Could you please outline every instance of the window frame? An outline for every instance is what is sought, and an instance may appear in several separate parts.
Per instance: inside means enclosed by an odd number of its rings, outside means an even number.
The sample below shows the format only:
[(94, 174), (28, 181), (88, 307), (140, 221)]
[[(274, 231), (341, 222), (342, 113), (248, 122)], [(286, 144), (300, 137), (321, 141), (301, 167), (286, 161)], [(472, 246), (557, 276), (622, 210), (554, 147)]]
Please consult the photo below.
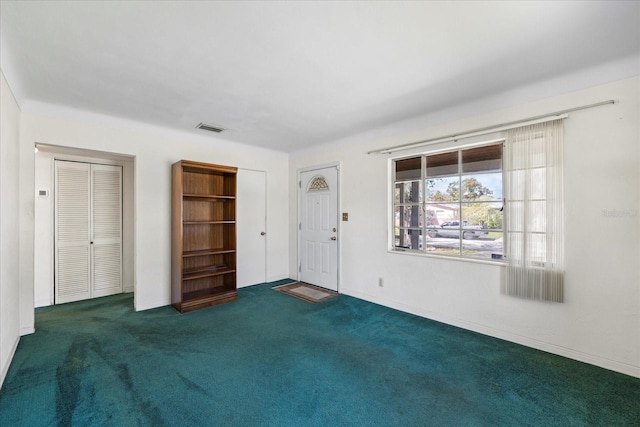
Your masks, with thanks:
[[(500, 228), (486, 229), (490, 232), (498, 232), (502, 234), (504, 243), (505, 227), (505, 219), (507, 212), (504, 191), (505, 176), (504, 165), (505, 138), (501, 138), (481, 141), (415, 153), (389, 159), (389, 171), (390, 193), (388, 210), (389, 214), (389, 244), (388, 251), (394, 253), (441, 258), (502, 265), (506, 265), (506, 248), (503, 246), (499, 257), (475, 257), (464, 254), (465, 245), (464, 232), (464, 226), (460, 226), (457, 247), (457, 254), (445, 253), (434, 253), (428, 249), (427, 242), (429, 226), (429, 219), (427, 215), (427, 206), (439, 204), (428, 198), (426, 184), (429, 178), (427, 174), (427, 158), (434, 155), (452, 153), (456, 153), (457, 159), (457, 173), (445, 175), (449, 177), (458, 177), (458, 190), (462, 190), (461, 185), (465, 178), (470, 176), (494, 173), (500, 173), (502, 195), (493, 201), (480, 201), (466, 200), (460, 193), (456, 201), (444, 201), (440, 204), (458, 205), (458, 219), (452, 219), (462, 224), (465, 220), (462, 214), (463, 207), (481, 203), (489, 203), (501, 205), (502, 219)], [(494, 169), (464, 172), (462, 167), (463, 159), (462, 151), (497, 145), (501, 147), (500, 167), (499, 171)], [(420, 158), (420, 177), (397, 178), (396, 173), (396, 162), (404, 160)], [(417, 205), (421, 223), (416, 227), (411, 225), (407, 226), (399, 221), (397, 208)], [(402, 183), (408, 183), (418, 180), (419, 201), (406, 202), (402, 197), (404, 188), (400, 187), (400, 197), (397, 196), (397, 184)], [(396, 239), (400, 239), (399, 245), (404, 244), (402, 230), (419, 230), (418, 234), (419, 244), (417, 250), (407, 247), (397, 246)]]

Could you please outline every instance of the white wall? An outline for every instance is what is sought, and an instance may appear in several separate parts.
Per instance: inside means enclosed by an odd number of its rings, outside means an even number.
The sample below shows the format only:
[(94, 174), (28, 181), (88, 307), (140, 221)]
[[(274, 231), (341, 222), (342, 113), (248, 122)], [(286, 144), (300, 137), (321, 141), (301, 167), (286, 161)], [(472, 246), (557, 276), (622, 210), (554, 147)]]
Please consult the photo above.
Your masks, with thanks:
[[(135, 304), (137, 311), (170, 304), (170, 222), (171, 164), (182, 159), (230, 165), (244, 168), (265, 170), (267, 174), (268, 219), (267, 242), (267, 281), (277, 280), (288, 277), (288, 207), (287, 178), (288, 156), (282, 153), (231, 143), (212, 136), (201, 137), (133, 124), (120, 120), (50, 107), (47, 114), (30, 112), (27, 103), (22, 112), (21, 149), (25, 156), (30, 152), (29, 159), (21, 163), (21, 173), (25, 182), (21, 184), (21, 196), (24, 200), (21, 210), (29, 236), (24, 238), (32, 241), (36, 227), (33, 214), (34, 194), (34, 143), (115, 153), (135, 157)], [(34, 261), (34, 249), (32, 244), (20, 264), (25, 276), (30, 272), (31, 278), (20, 282), (24, 293), (31, 292), (31, 300), (20, 301), (21, 312), (33, 314)]]
[[(289, 172), (290, 200), (297, 198), (296, 171), (301, 168), (333, 161), (341, 161), (341, 212), (349, 212), (349, 222), (340, 222), (340, 292), (447, 323), (640, 377), (640, 200), (640, 79), (635, 77), (487, 113), (460, 118), (460, 111), (439, 114), (439, 123), (434, 123), (432, 117), (417, 118), (329, 144), (318, 149), (292, 155)], [(371, 150), (456, 133), (602, 101), (617, 99), (618, 104), (573, 112), (565, 122), (566, 300), (564, 304), (534, 302), (500, 295), (502, 266), (426, 256), (413, 256), (388, 252), (389, 176), (387, 155), (366, 155)], [(290, 224), (290, 276), (297, 277), (296, 226), (294, 220)], [(296, 203), (290, 203), (290, 218), (296, 218)], [(378, 277), (384, 277), (384, 287), (378, 287)]]
[(0, 387), (4, 380), (19, 340), (20, 332), (19, 293), (19, 231), (18, 180), (20, 111), (2, 72), (0, 71), (0, 219)]

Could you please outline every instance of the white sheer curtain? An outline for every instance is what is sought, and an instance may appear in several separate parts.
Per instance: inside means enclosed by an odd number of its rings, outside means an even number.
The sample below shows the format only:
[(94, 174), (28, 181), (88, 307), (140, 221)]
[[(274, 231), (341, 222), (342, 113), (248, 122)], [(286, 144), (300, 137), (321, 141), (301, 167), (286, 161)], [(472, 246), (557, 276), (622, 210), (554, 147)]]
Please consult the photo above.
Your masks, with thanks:
[(564, 296), (564, 238), (563, 234), (564, 222), (563, 199), (563, 120), (556, 120), (525, 126), (507, 131), (504, 161), (505, 177), (505, 255), (508, 262), (504, 287), (504, 294), (530, 299), (563, 302)]

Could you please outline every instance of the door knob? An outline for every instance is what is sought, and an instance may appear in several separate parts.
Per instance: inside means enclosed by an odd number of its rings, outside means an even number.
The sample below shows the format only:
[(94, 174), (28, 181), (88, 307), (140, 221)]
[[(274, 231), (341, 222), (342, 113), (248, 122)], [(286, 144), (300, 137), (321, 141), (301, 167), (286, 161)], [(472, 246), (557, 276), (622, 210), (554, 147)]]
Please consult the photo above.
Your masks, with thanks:
[(337, 240), (337, 237), (336, 236), (333, 236), (329, 239), (333, 241)]
[(265, 233), (264, 231), (259, 234), (262, 236), (266, 235), (266, 231)]

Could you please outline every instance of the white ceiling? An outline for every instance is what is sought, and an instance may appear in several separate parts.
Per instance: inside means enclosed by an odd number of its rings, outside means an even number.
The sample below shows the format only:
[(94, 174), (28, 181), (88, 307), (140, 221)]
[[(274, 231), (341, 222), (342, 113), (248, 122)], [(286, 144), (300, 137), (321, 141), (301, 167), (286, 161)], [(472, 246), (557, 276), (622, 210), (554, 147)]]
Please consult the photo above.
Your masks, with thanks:
[(202, 121), (230, 129), (219, 136), (230, 140), (290, 152), (347, 136), (407, 118), (431, 112), (638, 53), (640, 49), (640, 3), (636, 1), (538, 2), (510, 1), (356, 2), (86, 1), (0, 1), (1, 65), (20, 103), (36, 101), (202, 134), (195, 126)]

